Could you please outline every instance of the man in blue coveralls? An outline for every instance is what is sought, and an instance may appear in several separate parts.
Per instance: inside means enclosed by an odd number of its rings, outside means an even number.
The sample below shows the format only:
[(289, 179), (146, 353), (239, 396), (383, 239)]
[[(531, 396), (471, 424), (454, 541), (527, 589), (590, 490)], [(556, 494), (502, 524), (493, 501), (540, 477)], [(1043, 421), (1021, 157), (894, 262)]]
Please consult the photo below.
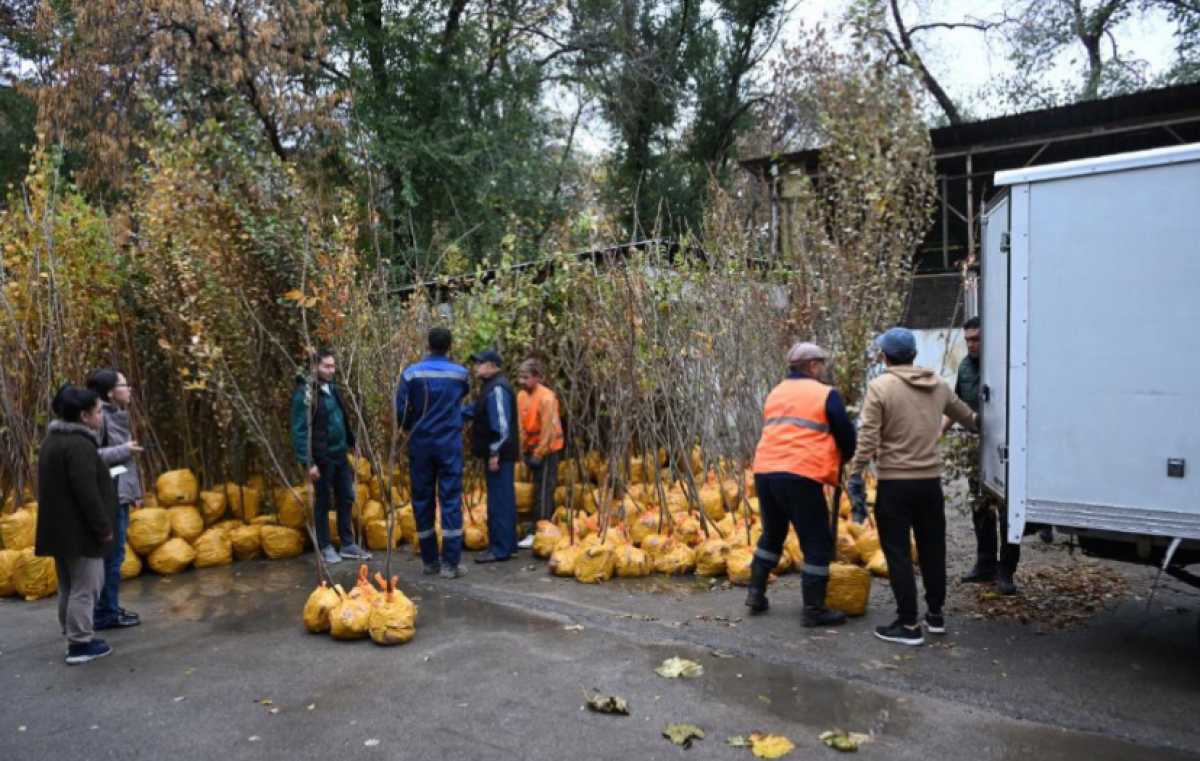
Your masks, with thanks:
[[(466, 368), (447, 359), (453, 338), (446, 328), (432, 328), (428, 334), (428, 356), (403, 370), (395, 399), (397, 419), (402, 428), (410, 434), (409, 455), (412, 496), (420, 549), (426, 576), (440, 573), (443, 578), (454, 579), (466, 574), (460, 563), (463, 541), (463, 525), (461, 507), (463, 464), (462, 428), (463, 424), (462, 406), (469, 389), (469, 376)], [(441, 511), (442, 547), (440, 560), (435, 525), (435, 483)]]

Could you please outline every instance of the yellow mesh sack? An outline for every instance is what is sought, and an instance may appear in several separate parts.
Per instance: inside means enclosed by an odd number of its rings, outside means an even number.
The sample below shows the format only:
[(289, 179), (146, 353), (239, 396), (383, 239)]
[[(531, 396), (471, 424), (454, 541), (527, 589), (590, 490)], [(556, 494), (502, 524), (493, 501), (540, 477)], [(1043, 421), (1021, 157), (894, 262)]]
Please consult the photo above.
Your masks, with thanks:
[(16, 589), (14, 583), (14, 574), (17, 562), (21, 555), (21, 551), (12, 549), (0, 549), (0, 597), (6, 597), (16, 595)]
[(53, 558), (35, 556), (33, 548), (27, 548), (21, 551), (13, 570), (13, 585), (17, 594), (27, 601), (31, 601), (57, 595), (58, 578)]
[(549, 572), (557, 576), (570, 577), (575, 576), (575, 566), (582, 547), (578, 544), (556, 548), (549, 558)]
[(211, 526), (223, 519), (226, 511), (227, 501), (224, 491), (200, 491), (198, 504), (205, 526)]
[(120, 568), (120, 578), (123, 580), (135, 578), (141, 574), (143, 567), (142, 561), (127, 542), (125, 546), (125, 553)]
[(417, 613), (417, 608), (407, 596), (397, 589), (393, 578), (390, 586), (371, 603), (368, 619), (368, 633), (373, 642), (380, 645), (389, 646), (404, 644), (411, 640), (415, 634), (415, 620)]
[(700, 576), (713, 577), (725, 576), (727, 570), (727, 559), (731, 550), (730, 545), (726, 541), (714, 538), (702, 543), (695, 551), (696, 574)]
[(576, 558), (574, 570), (574, 575), (577, 581), (584, 583), (597, 583), (611, 579), (615, 570), (615, 554), (612, 545), (606, 544), (594, 544), (585, 548)]
[(873, 575), (885, 578), (889, 576), (887, 561), (882, 550), (877, 550), (871, 557), (867, 564), (867, 570)]
[(163, 473), (156, 481), (156, 490), (157, 500), (160, 507), (169, 507), (179, 505), (194, 505), (198, 500), (199, 486), (196, 476), (189, 469), (180, 469)]
[(294, 487), (281, 487), (274, 490), (273, 496), (278, 524), (289, 528), (300, 529), (305, 525), (308, 515), (308, 495), (307, 488), (302, 485)]
[(342, 601), (336, 591), (328, 586), (323, 580), (320, 585), (311, 593), (306, 602), (303, 611), (303, 620), (306, 630), (311, 633), (321, 633), (330, 631), (330, 612)]
[(304, 551), (304, 542), (303, 535), (297, 530), (281, 526), (263, 525), (261, 529), (261, 537), (262, 551), (266, 557), (273, 560), (291, 558), (299, 556)]
[(164, 575), (170, 575), (179, 573), (191, 566), (196, 557), (196, 551), (188, 542), (181, 538), (176, 537), (168, 540), (150, 553), (147, 559), (147, 564), (154, 572)]
[(171, 525), (171, 535), (185, 540), (190, 543), (195, 542), (205, 530), (204, 520), (199, 510), (191, 505), (170, 507), (168, 513)]
[(748, 546), (742, 545), (732, 548), (726, 558), (726, 572), (730, 582), (736, 585), (747, 585), (751, 577), (751, 566), (753, 559), (753, 550)]
[(261, 537), (262, 525), (252, 525), (248, 526), (242, 525), (231, 529), (228, 533), (230, 537), (234, 554), (237, 560), (242, 561), (258, 558), (261, 553)]
[(36, 515), (32, 511), (22, 508), (10, 514), (0, 516), (0, 541), (6, 550), (20, 551), (34, 546), (36, 531)]
[(366, 638), (368, 631), (370, 608), (370, 603), (365, 597), (353, 597), (344, 593), (340, 585), (335, 587), (340, 599), (330, 612), (330, 634), (334, 639), (346, 641)]
[(871, 576), (867, 570), (857, 565), (836, 562), (831, 564), (826, 596), (826, 607), (844, 612), (847, 616), (860, 616), (865, 614), (870, 594)]
[(127, 532), (127, 538), (130, 545), (139, 555), (145, 557), (170, 538), (171, 528), (171, 522), (170, 515), (166, 509), (160, 508), (144, 508), (130, 512), (130, 520)]
[(643, 550), (628, 544), (618, 548), (615, 552), (615, 572), (618, 577), (625, 578), (638, 578), (648, 576), (652, 573), (653, 569), (652, 561)]
[(195, 541), (194, 548), (196, 552), (195, 563), (196, 568), (203, 568), (230, 565), (233, 561), (233, 551), (231, 538), (227, 532), (217, 529), (208, 529)]
[(695, 554), (693, 549), (684, 544), (676, 543), (671, 549), (654, 557), (654, 567), (656, 572), (668, 575), (684, 575), (692, 572), (695, 568)]
[(547, 558), (552, 554), (556, 545), (563, 535), (558, 526), (549, 521), (542, 520), (537, 523), (532, 551), (536, 557)]

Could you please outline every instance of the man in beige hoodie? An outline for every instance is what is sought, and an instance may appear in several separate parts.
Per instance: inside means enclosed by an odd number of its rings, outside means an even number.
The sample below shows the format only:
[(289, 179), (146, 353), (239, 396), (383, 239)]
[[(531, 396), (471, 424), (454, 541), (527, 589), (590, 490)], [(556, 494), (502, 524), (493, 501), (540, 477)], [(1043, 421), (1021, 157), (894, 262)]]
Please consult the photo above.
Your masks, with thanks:
[(932, 634), (945, 634), (943, 611), (946, 584), (944, 500), (941, 487), (941, 461), (937, 446), (944, 415), (974, 431), (978, 418), (933, 371), (911, 365), (917, 354), (914, 335), (905, 328), (892, 328), (878, 340), (888, 369), (869, 384), (862, 411), (858, 447), (848, 472), (859, 475), (871, 460), (875, 460), (878, 478), (875, 518), (893, 592), (897, 600), (898, 618), (891, 625), (878, 627), (874, 634), (883, 640), (910, 645), (923, 645), (924, 637), (918, 622), (917, 596), (909, 538), (910, 530), (915, 537), (927, 602), (926, 627)]

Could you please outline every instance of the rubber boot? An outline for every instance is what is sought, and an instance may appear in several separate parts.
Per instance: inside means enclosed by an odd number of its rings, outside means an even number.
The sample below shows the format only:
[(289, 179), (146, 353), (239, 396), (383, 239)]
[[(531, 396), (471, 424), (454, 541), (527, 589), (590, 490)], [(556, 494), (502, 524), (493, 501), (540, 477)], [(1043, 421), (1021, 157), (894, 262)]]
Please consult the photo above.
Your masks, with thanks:
[(749, 608), (752, 614), (765, 613), (770, 607), (765, 593), (770, 569), (756, 561), (751, 564), (751, 573), (745, 605)]
[(808, 627), (835, 626), (845, 623), (847, 618), (844, 613), (826, 608), (825, 605), (828, 577), (804, 574), (802, 578), (802, 590), (804, 602), (803, 617), (803, 626)]
[(968, 573), (961, 577), (962, 583), (989, 583), (995, 580), (996, 576), (996, 564), (994, 560), (989, 560), (985, 558), (979, 558), (974, 566)]

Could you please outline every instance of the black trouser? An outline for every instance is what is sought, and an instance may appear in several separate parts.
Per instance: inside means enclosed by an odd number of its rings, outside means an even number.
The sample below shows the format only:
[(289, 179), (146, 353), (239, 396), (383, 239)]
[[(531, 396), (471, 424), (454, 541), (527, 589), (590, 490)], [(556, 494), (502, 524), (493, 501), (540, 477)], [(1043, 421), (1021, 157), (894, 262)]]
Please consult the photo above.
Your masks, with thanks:
[[(978, 563), (982, 570), (996, 569), (998, 552), (1000, 570), (1010, 576), (1015, 573), (1020, 557), (1020, 544), (1009, 543), (1007, 507), (1004, 502), (982, 488), (977, 476), (978, 470), (972, 470), (968, 478), (968, 487), (971, 491), (972, 518), (977, 545), (977, 553)], [(996, 531), (999, 523), (999, 535)]]
[(529, 465), (534, 485), (534, 524), (540, 520), (551, 521), (555, 510), (555, 493), (557, 485), (558, 466), (561, 458), (561, 452), (554, 452), (545, 456), (540, 465)]
[(784, 473), (755, 474), (755, 484), (760, 506), (762, 533), (754, 553), (754, 564), (773, 570), (779, 562), (790, 524), (795, 527), (804, 557), (803, 574), (812, 577), (828, 577), (834, 546), (823, 487), (818, 482), (796, 475)]
[(928, 610), (935, 614), (941, 614), (945, 599), (946, 587), (945, 559), (946, 555), (944, 499), (939, 478), (906, 480), (882, 480), (878, 481), (875, 514), (881, 544), (887, 563), (890, 582), (897, 604), (899, 621), (906, 626), (916, 625), (918, 618), (917, 598), (910, 544), (910, 530), (915, 537)]

